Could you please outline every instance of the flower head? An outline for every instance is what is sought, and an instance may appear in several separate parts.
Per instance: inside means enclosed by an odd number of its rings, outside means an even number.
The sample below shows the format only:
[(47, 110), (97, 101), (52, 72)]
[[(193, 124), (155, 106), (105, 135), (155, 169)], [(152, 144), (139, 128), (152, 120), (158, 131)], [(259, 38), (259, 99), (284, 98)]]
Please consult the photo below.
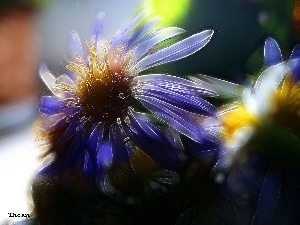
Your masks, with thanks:
[[(223, 144), (221, 154), (214, 170), (217, 182), (224, 183), (225, 175), (230, 168), (230, 173), (222, 191), (238, 202), (245, 201), (247, 205), (249, 200), (257, 199), (258, 203), (255, 214), (252, 218), (252, 224), (270, 224), (275, 211), (281, 190), (282, 181), (285, 181), (285, 186), (288, 202), (293, 209), (295, 203), (292, 199), (300, 185), (298, 181), (293, 183), (295, 171), (299, 172), (300, 146), (300, 81), (299, 46), (295, 47), (289, 60), (282, 62), (282, 58), (280, 48), (274, 40), (270, 38), (265, 42), (265, 69), (259, 75), (252, 85), (242, 87), (238, 85), (208, 77), (200, 77), (200, 82), (207, 81), (213, 89), (221, 95), (227, 94), (234, 97), (234, 101), (222, 107), (218, 114), (220, 126), (219, 134)], [(259, 196), (254, 193), (259, 192)]]
[[(280, 50), (276, 42), (272, 38), (266, 40), (265, 49), (265, 64), (267, 68), (258, 77), (253, 86), (245, 87), (241, 96), (241, 100), (226, 106), (219, 114), (223, 129), (223, 136), (225, 140), (225, 145), (235, 149), (246, 148), (250, 151), (255, 151), (258, 149), (262, 149), (265, 144), (270, 144), (271, 139), (282, 136), (278, 141), (283, 143), (276, 148), (287, 147), (287, 142), (292, 142), (294, 145), (299, 135), (300, 129), (299, 125), (300, 119), (299, 113), (300, 107), (299, 99), (300, 95), (299, 70), (299, 61), (297, 57), (299, 49), (296, 45), (289, 61), (282, 62)], [(284, 133), (292, 135), (284, 141)], [(270, 155), (276, 155), (275, 149)], [(264, 151), (263, 154), (268, 153)], [(255, 142), (253, 139), (255, 136)]]
[(101, 30), (103, 15), (99, 16), (95, 26), (93, 38), (83, 47), (76, 32), (71, 33), (71, 40), (72, 60), (66, 64), (71, 73), (55, 78), (44, 65), (40, 68), (40, 74), (43, 80), (54, 95), (43, 97), (40, 110), (43, 116), (43, 131), (49, 144), (49, 152), (55, 152), (55, 157), (52, 163), (42, 171), (46, 172), (57, 173), (80, 167), (84, 168), (84, 172), (94, 177), (100, 174), (113, 164), (120, 163), (130, 163), (137, 147), (163, 168), (171, 170), (178, 168), (182, 161), (182, 153), (179, 151), (181, 144), (178, 132), (196, 141), (200, 142), (205, 131), (197, 121), (197, 115), (213, 116), (215, 111), (214, 107), (200, 96), (214, 96), (215, 92), (185, 79), (165, 74), (152, 74), (142, 75), (142, 72), (150, 68), (183, 58), (197, 51), (206, 45), (211, 38), (213, 31), (209, 30), (198, 33), (167, 47), (162, 47), (163, 42), (184, 32), (181, 28), (171, 27), (159, 29), (155, 28), (158, 22), (156, 18), (146, 20), (147, 12), (142, 12), (125, 28), (121, 30), (111, 39), (105, 40), (102, 36)]

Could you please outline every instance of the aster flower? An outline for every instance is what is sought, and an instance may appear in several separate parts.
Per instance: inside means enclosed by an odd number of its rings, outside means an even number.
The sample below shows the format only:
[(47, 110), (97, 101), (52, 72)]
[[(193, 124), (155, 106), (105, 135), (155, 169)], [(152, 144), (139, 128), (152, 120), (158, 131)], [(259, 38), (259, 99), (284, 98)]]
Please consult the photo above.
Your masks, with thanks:
[(213, 91), (182, 78), (164, 74), (141, 74), (147, 69), (186, 57), (194, 53), (206, 45), (211, 39), (213, 31), (207, 30), (193, 35), (167, 47), (163, 47), (164, 42), (184, 32), (181, 28), (173, 27), (157, 29), (158, 18), (147, 19), (147, 12), (142, 12), (126, 27), (118, 31), (112, 39), (105, 40), (101, 33), (103, 14), (99, 16), (94, 28), (93, 38), (83, 47), (76, 32), (71, 33), (71, 42), (72, 60), (66, 64), (71, 73), (57, 78), (43, 65), (40, 70), (40, 76), (54, 95), (43, 97), (41, 102), (42, 124), (42, 134), (48, 142), (48, 153), (54, 153), (54, 160), (42, 170), (40, 174), (62, 174), (75, 169), (81, 168), (91, 178), (102, 176), (107, 169), (116, 164), (130, 163), (137, 147), (161, 167), (168, 170), (175, 170), (181, 165), (183, 157), (180, 151), (181, 142), (178, 134), (182, 134), (200, 143), (205, 132), (197, 120), (197, 115), (213, 116), (215, 111), (214, 107), (200, 97), (216, 95)]
[[(299, 170), (300, 152), (300, 118), (299, 114), (300, 106), (300, 82), (299, 76), (300, 66), (299, 62), (300, 52), (299, 45), (294, 48), (290, 60), (283, 62), (279, 45), (270, 37), (265, 44), (265, 68), (253, 84), (242, 88), (238, 85), (208, 77), (202, 77), (194, 78), (194, 81), (208, 82), (220, 95), (228, 95), (235, 96), (235, 101), (222, 107), (218, 114), (220, 122), (220, 134), (223, 144), (220, 158), (214, 169), (217, 181), (224, 182), (225, 174), (230, 169), (232, 170), (223, 191), (228, 194), (233, 191), (243, 198), (249, 198), (261, 178), (262, 182), (257, 208), (251, 222), (255, 224), (269, 224), (272, 220), (278, 201), (282, 185), (286, 187), (286, 194), (291, 210), (297, 215), (296, 211), (300, 209), (300, 201), (293, 199), (300, 187), (300, 183), (293, 178), (295, 174)], [(286, 181), (283, 185), (282, 180)]]

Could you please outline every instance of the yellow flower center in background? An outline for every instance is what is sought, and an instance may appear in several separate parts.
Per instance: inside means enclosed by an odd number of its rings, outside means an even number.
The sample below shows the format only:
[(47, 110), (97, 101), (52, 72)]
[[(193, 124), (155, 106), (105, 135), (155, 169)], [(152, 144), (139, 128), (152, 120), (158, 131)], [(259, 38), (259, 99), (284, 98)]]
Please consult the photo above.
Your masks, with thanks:
[(234, 134), (240, 129), (246, 127), (251, 127), (255, 129), (259, 129), (259, 135), (263, 135), (263, 132), (269, 127), (270, 123), (276, 125), (279, 129), (284, 130), (290, 133), (295, 136), (300, 137), (300, 83), (294, 83), (292, 76), (287, 76), (279, 89), (275, 92), (270, 94), (274, 94), (271, 98), (271, 105), (267, 115), (263, 115), (259, 118), (248, 110), (242, 103), (235, 103), (231, 104), (232, 108), (228, 110), (224, 109), (221, 109), (222, 111), (220, 118), (222, 124), (223, 132), (223, 138), (226, 144), (231, 144), (234, 140)]
[(231, 143), (233, 141), (233, 137), (235, 133), (235, 132), (244, 127), (256, 127), (259, 125), (259, 121), (257, 117), (250, 112), (249, 111), (246, 107), (238, 103), (236, 103), (236, 107), (234, 109), (224, 112), (221, 116), (221, 121), (223, 129), (225, 142), (227, 143)]
[(300, 83), (294, 83), (291, 75), (287, 76), (282, 85), (281, 90), (275, 93), (274, 100), (274, 110), (271, 116), (274, 121), (282, 126), (294, 135), (299, 136), (300, 134)]

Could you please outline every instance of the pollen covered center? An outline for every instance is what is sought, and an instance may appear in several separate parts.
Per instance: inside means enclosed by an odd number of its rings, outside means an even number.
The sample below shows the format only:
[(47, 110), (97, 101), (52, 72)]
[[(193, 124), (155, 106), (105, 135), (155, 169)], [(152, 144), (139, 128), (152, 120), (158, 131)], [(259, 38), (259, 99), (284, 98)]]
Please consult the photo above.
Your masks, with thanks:
[(234, 134), (240, 129), (246, 127), (256, 127), (259, 123), (259, 121), (257, 117), (250, 112), (249, 111), (245, 106), (238, 104), (237, 103), (235, 108), (227, 111), (223, 111), (225, 112), (220, 116), (223, 130), (223, 137), (226, 143), (231, 143), (233, 140)]
[[(93, 47), (89, 46), (90, 57), (88, 63), (84, 62), (79, 58), (77, 63), (69, 62), (67, 68), (78, 75), (78, 78), (76, 83), (76, 87), (73, 91), (76, 96), (76, 105), (80, 106), (82, 110), (80, 115), (89, 119), (90, 121), (95, 123), (102, 122), (107, 126), (109, 126), (119, 118), (121, 118), (126, 115), (129, 105), (128, 101), (131, 94), (131, 87), (130, 89), (131, 80), (130, 76), (126, 73), (126, 63), (124, 63), (120, 57), (120, 54), (113, 55), (109, 58), (105, 50), (102, 55), (98, 55)], [(113, 66), (110, 60), (114, 60)], [(117, 59), (118, 64), (114, 63)]]

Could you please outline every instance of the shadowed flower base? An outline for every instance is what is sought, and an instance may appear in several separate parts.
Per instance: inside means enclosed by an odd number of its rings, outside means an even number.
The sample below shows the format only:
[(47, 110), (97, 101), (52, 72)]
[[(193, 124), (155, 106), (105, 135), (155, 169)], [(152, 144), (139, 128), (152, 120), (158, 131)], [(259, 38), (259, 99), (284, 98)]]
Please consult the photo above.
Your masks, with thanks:
[[(179, 177), (158, 169), (157, 165), (141, 152), (136, 157), (147, 157), (142, 165), (141, 161), (133, 162), (133, 167), (129, 167), (125, 165), (115, 165), (109, 173), (109, 178), (114, 185), (120, 192), (117, 197), (105, 194), (89, 184), (84, 177), (78, 173), (63, 179), (57, 179), (42, 177), (37, 177), (33, 186), (33, 196), (36, 208), (37, 217), (41, 224), (50, 225), (70, 224), (77, 225), (89, 224), (114, 225), (147, 225), (152, 224), (179, 225), (190, 223), (213, 224), (228, 224), (235, 225), (242, 224), (243, 218), (235, 204), (223, 197), (219, 193), (219, 188), (209, 177), (208, 172), (212, 168), (206, 162), (199, 159), (195, 160), (190, 159), (179, 173)], [(160, 184), (150, 188), (149, 177), (152, 177), (152, 183)], [(176, 181), (180, 178), (181, 183), (167, 184)]]

